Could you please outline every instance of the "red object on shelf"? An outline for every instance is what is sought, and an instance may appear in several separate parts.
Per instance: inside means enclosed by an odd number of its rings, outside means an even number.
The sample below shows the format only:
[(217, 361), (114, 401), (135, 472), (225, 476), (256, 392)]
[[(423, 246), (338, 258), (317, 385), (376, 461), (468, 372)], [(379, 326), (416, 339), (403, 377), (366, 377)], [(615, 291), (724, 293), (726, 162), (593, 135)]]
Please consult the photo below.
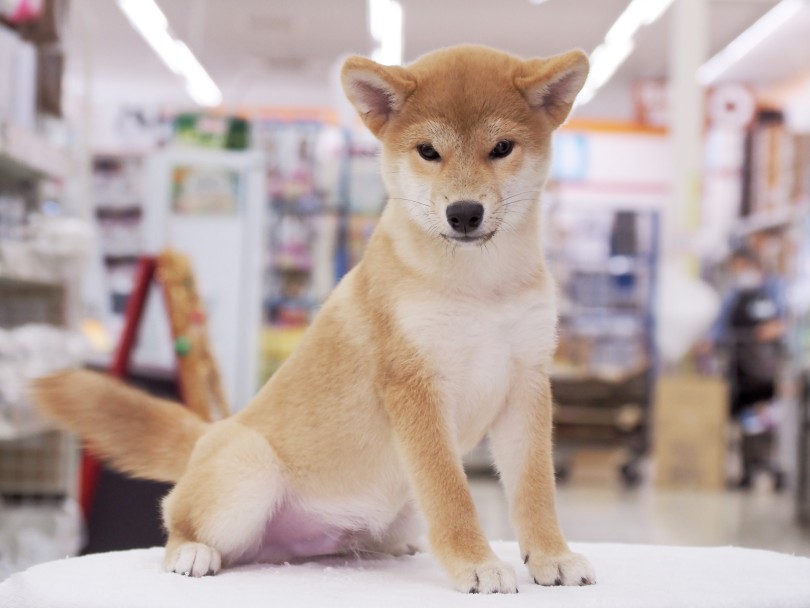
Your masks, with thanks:
[[(124, 327), (109, 370), (110, 375), (122, 379), (126, 377), (129, 366), (131, 355), (143, 316), (150, 286), (155, 276), (157, 262), (155, 257), (151, 256), (139, 257), (134, 288), (128, 299), (125, 315)], [(85, 450), (83, 454), (81, 468), (80, 503), (86, 521), (89, 517), (95, 497), (100, 476), (101, 466), (100, 462)]]
[(43, 0), (10, 0), (2, 4), (2, 15), (7, 18), (10, 23), (19, 24), (36, 21), (42, 15), (43, 9)]

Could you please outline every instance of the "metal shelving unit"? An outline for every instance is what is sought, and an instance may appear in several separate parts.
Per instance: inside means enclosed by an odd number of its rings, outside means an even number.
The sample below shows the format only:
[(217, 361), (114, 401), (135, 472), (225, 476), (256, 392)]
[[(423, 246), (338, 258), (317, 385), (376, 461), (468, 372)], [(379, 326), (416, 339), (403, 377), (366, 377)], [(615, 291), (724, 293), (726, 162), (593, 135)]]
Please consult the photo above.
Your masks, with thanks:
[[(75, 503), (79, 457), (78, 444), (72, 436), (56, 430), (34, 414), (32, 408), (14, 401), (7, 409), (0, 433), (0, 525), (10, 527), (4, 537), (7, 542), (19, 533), (19, 538), (7, 545), (0, 547), (0, 578), (17, 569), (30, 566), (25, 555), (52, 546), (53, 557), (64, 556), (65, 549), (58, 539), (64, 540), (65, 530), (78, 549), (80, 521)], [(0, 124), (0, 186), (5, 192), (20, 193), (29, 209), (35, 198), (40, 182), (47, 179), (63, 179), (68, 173), (67, 157), (37, 134), (10, 124)], [(33, 323), (65, 327), (67, 323), (66, 292), (61, 284), (0, 275), (0, 328), (10, 330)], [(23, 544), (23, 533), (28, 544), (37, 543), (37, 549)]]
[[(810, 526), (810, 314), (806, 311), (791, 320), (790, 345), (792, 372), (796, 384), (797, 414), (797, 449), (796, 494), (797, 516), (804, 525)], [(796, 276), (805, 282), (810, 281), (810, 247), (806, 243), (806, 235), (810, 235), (810, 215), (806, 214), (796, 223), (796, 239), (798, 244)]]
[[(619, 466), (620, 479), (627, 485), (635, 485), (640, 479), (639, 464), (649, 445), (653, 391), (657, 361), (655, 352), (653, 303), (658, 263), (659, 217), (655, 211), (624, 209), (619, 208), (573, 216), (581, 242), (566, 245), (567, 236), (555, 234), (548, 245), (550, 266), (560, 285), (560, 342), (552, 378), (555, 407), (555, 437), (558, 447), (557, 473), (563, 478), (570, 467), (565, 456), (582, 449), (601, 448), (620, 448), (625, 455)], [(591, 251), (584, 259), (574, 254), (578, 251)]]
[(0, 177), (5, 181), (30, 182), (45, 178), (53, 178), (57, 179), (65, 177), (68, 172), (68, 162), (66, 157), (62, 152), (55, 149), (45, 140), (35, 133), (11, 124), (0, 124)]

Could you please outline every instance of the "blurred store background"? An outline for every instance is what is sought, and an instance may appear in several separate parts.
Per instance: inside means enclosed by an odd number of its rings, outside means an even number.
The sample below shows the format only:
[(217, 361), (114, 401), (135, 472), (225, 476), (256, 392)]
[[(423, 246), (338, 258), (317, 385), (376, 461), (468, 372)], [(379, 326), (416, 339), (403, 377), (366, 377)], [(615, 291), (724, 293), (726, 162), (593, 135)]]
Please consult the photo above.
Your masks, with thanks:
[[(31, 564), (76, 553), (161, 544), (156, 504), (165, 486), (131, 481), (82, 459), (77, 442), (38, 419), (25, 395), (26, 380), (60, 368), (83, 366), (112, 372), (161, 395), (179, 397), (177, 361), (196, 356), (207, 334), (225, 401), (237, 411), (288, 356), (333, 286), (359, 259), (387, 197), (378, 174), (378, 145), (354, 116), (338, 87), (337, 70), (348, 53), (368, 54), (385, 64), (405, 63), (434, 48), (473, 41), (525, 56), (548, 56), (577, 46), (591, 53), (592, 74), (570, 120), (556, 136), (552, 175), (543, 199), (545, 244), (561, 293), (560, 343), (554, 368), (560, 515), (570, 540), (749, 546), (810, 555), (810, 190), (810, 2), (795, 0), (0, 0), (0, 578)], [(483, 445), (466, 460), (476, 501), (490, 538), (514, 538)], [(160, 289), (172, 281), (152, 257), (168, 246), (189, 257), (194, 274), (178, 278), (194, 302), (185, 325), (168, 314)], [(146, 306), (135, 324), (133, 302)]]

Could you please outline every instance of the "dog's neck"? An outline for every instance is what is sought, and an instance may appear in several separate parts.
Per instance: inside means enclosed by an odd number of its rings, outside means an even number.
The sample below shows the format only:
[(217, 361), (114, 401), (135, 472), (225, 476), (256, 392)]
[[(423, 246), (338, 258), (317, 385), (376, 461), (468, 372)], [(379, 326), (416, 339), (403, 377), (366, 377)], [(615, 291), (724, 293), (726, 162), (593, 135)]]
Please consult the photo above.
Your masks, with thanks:
[(492, 239), (483, 245), (472, 247), (458, 246), (416, 224), (398, 201), (390, 199), (383, 213), (375, 237), (369, 245), (366, 256), (374, 256), (376, 251), (390, 243), (391, 252), (403, 268), (434, 288), (479, 296), (483, 293), (506, 294), (537, 286), (546, 280), (545, 262), (542, 251), (539, 202), (525, 215), (518, 226), (502, 226)]

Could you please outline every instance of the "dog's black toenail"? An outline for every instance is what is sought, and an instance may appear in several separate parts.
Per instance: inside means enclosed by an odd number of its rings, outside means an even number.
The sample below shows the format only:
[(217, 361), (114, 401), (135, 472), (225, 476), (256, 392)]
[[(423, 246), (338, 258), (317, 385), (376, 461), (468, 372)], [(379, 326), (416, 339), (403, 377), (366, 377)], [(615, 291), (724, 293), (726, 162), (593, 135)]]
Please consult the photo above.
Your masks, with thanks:
[(560, 586), (562, 585), (562, 581), (560, 578), (556, 578), (554, 582), (555, 587), (556, 586)]
[(538, 580), (535, 578), (533, 579), (535, 584), (539, 585), (540, 584)]
[(477, 588), (471, 587), (468, 593), (473, 594), (477, 594), (478, 592)]
[(586, 585), (590, 584), (590, 582), (586, 577), (582, 577), (581, 579), (581, 583), (582, 585)]
[(529, 559), (529, 555), (528, 553), (524, 556), (523, 561), (524, 565), (528, 563)]

